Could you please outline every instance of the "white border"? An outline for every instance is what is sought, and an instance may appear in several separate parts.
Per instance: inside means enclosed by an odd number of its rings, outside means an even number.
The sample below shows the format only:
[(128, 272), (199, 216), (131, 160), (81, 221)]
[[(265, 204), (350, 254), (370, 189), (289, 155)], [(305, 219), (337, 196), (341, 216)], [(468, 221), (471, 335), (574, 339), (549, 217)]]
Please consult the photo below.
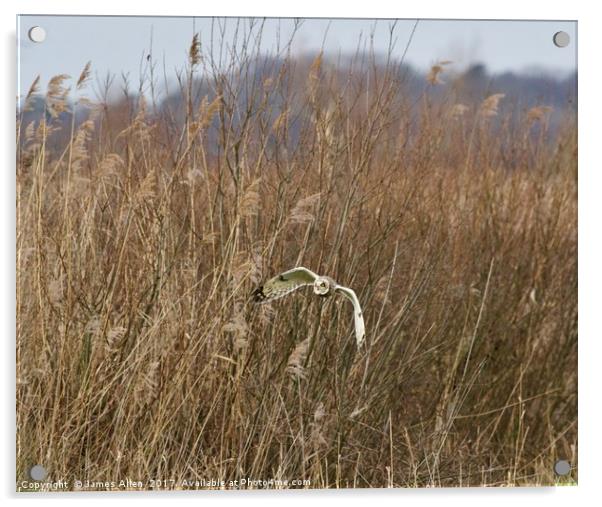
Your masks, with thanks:
[[(601, 418), (599, 385), (602, 368), (600, 321), (601, 310), (597, 289), (601, 286), (600, 263), (602, 252), (600, 237), (602, 210), (602, 168), (600, 153), (602, 113), (600, 109), (602, 81), (600, 74), (601, 21), (592, 2), (506, 0), (495, 2), (429, 0), (409, 3), (373, 0), (356, 4), (306, 0), (299, 2), (231, 0), (224, 2), (146, 0), (135, 5), (119, 0), (84, 2), (73, 0), (4, 0), (0, 5), (0, 22), (2, 29), (2, 58), (0, 142), (3, 164), (1, 189), (2, 265), (1, 315), (4, 332), (3, 343), (2, 403), (1, 434), (3, 440), (0, 479), (0, 490), (11, 502), (18, 498), (27, 503), (41, 500), (56, 503), (70, 499), (98, 504), (107, 501), (164, 503), (169, 500), (256, 505), (286, 503), (305, 506), (309, 502), (334, 502), (338, 500), (354, 505), (376, 502), (394, 505), (419, 503), (429, 505), (507, 505), (511, 503), (544, 502), (548, 506), (586, 503), (596, 497), (597, 473), (601, 471), (602, 454), (599, 429)], [(185, 15), (364, 17), (514, 19), (578, 19), (579, 46), (579, 381), (579, 486), (574, 488), (441, 490), (365, 490), (350, 492), (325, 491), (184, 493), (76, 494), (39, 497), (14, 493), (15, 420), (14, 409), (15, 256), (14, 113), (16, 82), (15, 17), (17, 13), (28, 14)]]

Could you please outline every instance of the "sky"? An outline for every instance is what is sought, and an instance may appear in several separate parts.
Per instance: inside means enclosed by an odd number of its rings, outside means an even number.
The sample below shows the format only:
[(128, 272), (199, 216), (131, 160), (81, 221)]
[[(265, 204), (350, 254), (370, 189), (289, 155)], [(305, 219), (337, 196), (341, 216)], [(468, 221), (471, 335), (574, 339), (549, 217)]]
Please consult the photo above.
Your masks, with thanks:
[[(476, 62), (484, 63), (490, 72), (543, 72), (563, 77), (577, 68), (577, 22), (571, 21), (428, 20), (384, 20), (350, 19), (303, 19), (292, 43), (292, 54), (315, 53), (323, 47), (326, 55), (350, 54), (372, 42), (375, 52), (386, 53), (392, 36), (395, 41), (392, 52), (399, 59), (407, 48), (404, 61), (423, 71), (440, 60), (452, 60), (455, 70), (461, 70)], [(92, 61), (93, 76), (102, 79), (108, 72), (116, 74), (127, 73), (135, 84), (140, 73), (141, 60), (148, 54), (152, 32), (153, 55), (170, 72), (184, 67), (193, 33), (199, 33), (203, 49), (211, 52), (212, 26), (214, 42), (222, 29), (226, 40), (232, 45), (237, 23), (235, 18), (150, 17), (68, 16), (40, 16), (26, 15), (17, 17), (18, 90), (20, 94), (26, 93), (36, 76), (40, 74), (42, 89), (54, 74), (67, 74), (77, 78), (87, 62)], [(239, 26), (248, 30), (251, 23), (255, 23), (255, 31), (263, 22), (262, 51), (272, 53), (277, 49), (278, 40), (287, 41), (293, 31), (294, 19), (243, 19)], [(29, 28), (40, 25), (46, 32), (46, 41), (34, 44), (28, 37)], [(553, 35), (562, 30), (569, 34), (571, 41), (567, 48), (558, 48), (552, 43)], [(219, 50), (213, 49), (213, 54), (217, 59)]]

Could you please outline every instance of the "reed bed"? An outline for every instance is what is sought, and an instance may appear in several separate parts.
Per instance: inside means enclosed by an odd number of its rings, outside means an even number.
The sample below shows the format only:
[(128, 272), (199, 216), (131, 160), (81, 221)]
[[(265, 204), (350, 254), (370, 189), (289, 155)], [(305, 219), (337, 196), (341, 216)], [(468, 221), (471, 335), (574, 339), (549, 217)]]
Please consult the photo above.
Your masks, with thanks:
[[(36, 81), (17, 117), (17, 479), (24, 478), (30, 465), (42, 463), (52, 479), (103, 481), (164, 479), (170, 482), (155, 487), (181, 488), (184, 481), (305, 480), (309, 488), (534, 485), (555, 484), (554, 461), (567, 458), (573, 466), (570, 481), (577, 480), (577, 161), (575, 112), (541, 105), (524, 109), (499, 91), (463, 101), (448, 81), (449, 62), (432, 69), (417, 100), (403, 92), (408, 83), (400, 63), (357, 59), (336, 64), (319, 55), (309, 63), (287, 54), (281, 60), (261, 60), (249, 43), (225, 70), (215, 64), (194, 39), (173, 100), (157, 100), (152, 61), (146, 83), (133, 92), (124, 84), (120, 100), (90, 99), (90, 65), (74, 81), (58, 74), (43, 91)], [(367, 346), (356, 350), (351, 307), (345, 299), (317, 299), (308, 288), (268, 305), (252, 305), (248, 295), (265, 279), (299, 264), (328, 275), (356, 290), (365, 311)], [(26, 123), (26, 115), (41, 103), (45, 113)]]

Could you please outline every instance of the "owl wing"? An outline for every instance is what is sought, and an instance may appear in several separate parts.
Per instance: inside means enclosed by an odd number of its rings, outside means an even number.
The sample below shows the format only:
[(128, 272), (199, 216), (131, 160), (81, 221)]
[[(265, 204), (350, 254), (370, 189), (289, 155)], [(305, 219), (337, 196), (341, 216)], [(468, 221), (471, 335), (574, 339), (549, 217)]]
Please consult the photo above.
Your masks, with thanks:
[(252, 296), (254, 302), (259, 303), (269, 302), (287, 295), (300, 287), (312, 284), (318, 276), (307, 268), (301, 267), (297, 267), (284, 272), (272, 278), (253, 291)]
[(354, 309), (354, 318), (356, 339), (358, 348), (363, 344), (365, 337), (365, 325), (364, 321), (361, 307), (355, 291), (349, 288), (337, 285), (334, 291), (339, 291), (349, 299), (353, 303)]

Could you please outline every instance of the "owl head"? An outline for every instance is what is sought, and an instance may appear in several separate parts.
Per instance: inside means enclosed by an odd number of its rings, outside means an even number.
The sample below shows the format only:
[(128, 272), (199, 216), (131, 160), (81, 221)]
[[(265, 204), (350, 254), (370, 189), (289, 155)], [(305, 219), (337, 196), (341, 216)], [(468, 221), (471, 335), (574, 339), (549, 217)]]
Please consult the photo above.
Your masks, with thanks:
[(330, 281), (325, 277), (318, 277), (315, 281), (313, 286), (315, 294), (322, 296), (328, 295), (332, 287)]

